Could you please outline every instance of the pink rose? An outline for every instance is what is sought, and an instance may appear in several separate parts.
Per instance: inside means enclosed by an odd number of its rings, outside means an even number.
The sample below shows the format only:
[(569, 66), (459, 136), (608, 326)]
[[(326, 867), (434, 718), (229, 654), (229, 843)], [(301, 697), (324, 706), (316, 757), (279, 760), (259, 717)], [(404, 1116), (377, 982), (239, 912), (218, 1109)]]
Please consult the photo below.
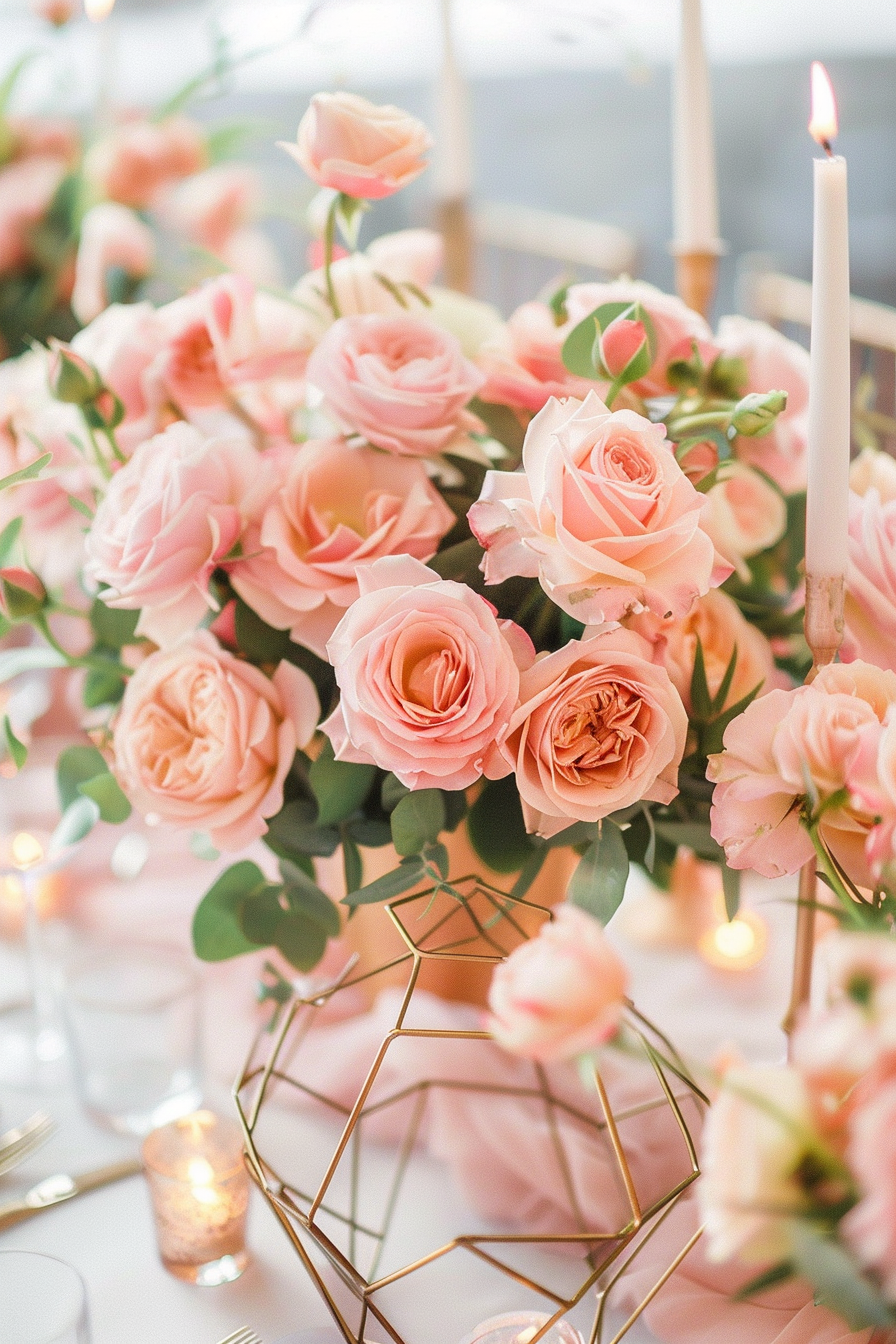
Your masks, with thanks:
[(735, 442), (736, 454), (741, 460), (766, 472), (785, 493), (794, 493), (806, 488), (806, 472), (809, 356), (805, 349), (764, 323), (737, 316), (728, 316), (721, 320), (716, 341), (726, 356), (743, 360), (746, 364), (748, 379), (746, 391), (766, 392), (770, 390), (786, 390), (788, 399), (785, 411), (778, 416), (770, 432), (758, 437), (739, 437)]
[(647, 329), (641, 320), (626, 318), (620, 315), (609, 323), (602, 331), (599, 342), (600, 361), (612, 378), (616, 378), (623, 373), (629, 364), (648, 343)]
[[(711, 815), (712, 836), (725, 848), (727, 862), (734, 868), (751, 868), (765, 876), (775, 877), (794, 872), (815, 853), (801, 822), (806, 770), (822, 800), (845, 789), (864, 726), (882, 722), (896, 697), (896, 674), (857, 662), (849, 665), (835, 664), (821, 669), (812, 684), (789, 692), (775, 690), (753, 703), (726, 728), (723, 752), (709, 758), (708, 778), (716, 784)], [(856, 882), (870, 883), (862, 851), (874, 817), (846, 802), (825, 811), (820, 826), (821, 838)]]
[(456, 339), (425, 321), (408, 316), (393, 317), (371, 315), (342, 318), (331, 327), (308, 360), (307, 377), (324, 395), (324, 404), (347, 433), (360, 435), (376, 446), (401, 455), (428, 456), (451, 450), (452, 445), (480, 423), (464, 409), (482, 385), (483, 375), (463, 355)]
[(322, 727), (332, 740), (337, 759), (375, 764), (393, 773), (410, 789), (437, 787), (453, 790), (466, 788), (482, 777), (501, 778), (510, 771), (500, 751), (519, 694), (519, 666), (530, 663), (535, 653), (525, 633), (511, 622), (497, 620), (492, 605), (461, 583), (444, 581), (418, 561), (405, 556), (385, 558), (358, 570), (359, 595), (327, 644), (327, 656), (334, 667), (341, 694), (339, 706)]
[(703, 530), (711, 537), (719, 554), (733, 565), (741, 578), (748, 582), (751, 573), (744, 560), (762, 552), (778, 542), (787, 530), (787, 508), (781, 492), (750, 467), (741, 462), (733, 461), (723, 465), (716, 482), (706, 494), (707, 505), (702, 521)]
[(444, 240), (439, 232), (423, 228), (410, 228), (383, 235), (373, 240), (366, 249), (366, 255), (377, 271), (400, 283), (409, 283), (424, 291), (428, 288), (443, 265), (444, 257)]
[(208, 830), (215, 846), (238, 850), (264, 834), (266, 818), (277, 814), (283, 802), (283, 782), (298, 748), (306, 746), (314, 732), (320, 707), (312, 682), (302, 670), (282, 661), (271, 678), (220, 648), (209, 632), (202, 632), (168, 650), (152, 653), (131, 676), (114, 727), (115, 772), (124, 791), (138, 810), (181, 826)]
[(152, 232), (132, 210), (116, 203), (104, 202), (91, 208), (82, 220), (71, 303), (74, 313), (82, 323), (89, 323), (108, 306), (107, 275), (110, 268), (118, 268), (133, 280), (142, 279), (151, 272), (155, 258), (155, 244)]
[(876, 489), (882, 503), (889, 503), (896, 498), (896, 460), (887, 452), (866, 446), (853, 460), (850, 467), (849, 478), (850, 489), (858, 496), (866, 496), (871, 489)]
[(205, 167), (207, 156), (204, 140), (198, 125), (180, 116), (157, 122), (139, 119), (124, 122), (94, 144), (85, 157), (84, 171), (89, 182), (108, 199), (136, 209), (143, 209), (153, 204), (161, 190), (177, 180), (187, 177)]
[(609, 303), (639, 303), (651, 318), (656, 344), (654, 360), (647, 374), (630, 385), (632, 391), (643, 397), (664, 396), (675, 390), (668, 381), (666, 371), (671, 359), (690, 354), (690, 340), (711, 342), (712, 334), (704, 319), (676, 297), (665, 293), (645, 282), (622, 279), (606, 283), (588, 282), (571, 286), (565, 299), (570, 328), (576, 326), (599, 307)]
[(143, 609), (137, 631), (166, 646), (195, 628), (214, 606), (207, 587), (213, 571), (233, 550), (243, 530), (242, 508), (259, 471), (259, 456), (245, 440), (205, 438), (197, 429), (180, 422), (140, 446), (130, 460), (114, 474), (87, 534), (85, 576), (103, 589), (102, 598), (112, 608)]
[(479, 396), (485, 401), (533, 412), (539, 412), (551, 397), (562, 398), (572, 396), (583, 398), (590, 392), (606, 386), (571, 374), (562, 362), (562, 346), (571, 326), (568, 322), (558, 327), (549, 305), (534, 301), (523, 304), (512, 314), (501, 334), (485, 344), (477, 356), (477, 362), (487, 378)]
[(259, 505), (242, 547), (247, 559), (236, 563), (230, 572), (234, 588), (265, 621), (279, 629), (289, 628), (293, 638), (323, 656), (326, 644), (346, 610), (359, 594), (357, 571), (382, 556), (404, 554), (425, 562), (436, 552), (440, 540), (454, 524), (454, 515), (429, 481), (421, 462), (391, 456), (367, 447), (349, 447), (344, 440), (312, 440), (278, 454), (271, 464), (272, 483)]
[(884, 503), (877, 489), (872, 487), (862, 496), (850, 493), (849, 530), (849, 567), (847, 576), (845, 617), (847, 629), (845, 657), (858, 657), (896, 671), (896, 497)]
[(645, 607), (662, 616), (687, 614), (696, 598), (729, 575), (732, 566), (718, 560), (714, 545), (701, 526), (705, 500), (681, 472), (663, 428), (628, 410), (611, 413), (592, 391), (583, 402), (551, 400), (529, 425), (523, 451), (523, 471), (487, 473), (480, 500), (469, 511), (470, 526), (487, 552), (482, 565), (488, 583), (499, 583), (514, 575), (537, 577), (552, 601), (587, 626), (613, 620)]
[(555, 906), (550, 920), (543, 925), (537, 936), (520, 945), (495, 969), (490, 988), (488, 1030), (501, 1046), (513, 1053), (540, 1062), (572, 1058), (606, 1042), (617, 1033), (628, 989), (629, 973), (595, 918), (571, 904)]
[(577, 820), (595, 822), (641, 799), (667, 803), (677, 795), (677, 773), (684, 749), (688, 721), (681, 700), (664, 668), (651, 663), (649, 643), (631, 631), (614, 629), (583, 641), (573, 641), (554, 653), (540, 656), (520, 677), (520, 704), (513, 716), (503, 752), (515, 773), (528, 830), (549, 838)]
[(50, 156), (34, 156), (5, 165), (0, 170), (0, 274), (15, 270), (26, 264), (31, 254), (30, 243), (30, 231), (46, 214), (66, 171), (65, 164), (59, 158)]
[(246, 164), (225, 162), (217, 164), (178, 183), (164, 200), (161, 207), (164, 219), (191, 241), (215, 255), (220, 254), (236, 231), (250, 222), (258, 207), (261, 196), (261, 183), (257, 172)]
[(857, 748), (850, 763), (847, 782), (855, 805), (878, 819), (869, 834), (866, 844), (866, 856), (872, 872), (879, 878), (882, 874), (890, 881), (896, 874), (896, 714), (891, 709), (881, 726), (876, 720), (862, 728), (857, 736)]
[(861, 1200), (847, 1215), (843, 1223), (844, 1235), (861, 1262), (879, 1275), (885, 1292), (891, 1300), (896, 1293), (896, 1081), (891, 1078), (863, 1098), (853, 1114), (847, 1161), (857, 1180), (862, 1196)]
[(433, 143), (423, 123), (392, 105), (376, 105), (361, 97), (347, 92), (319, 93), (314, 96), (299, 126), (296, 144), (278, 142), (317, 184), (358, 198), (379, 199), (398, 191), (419, 176), (427, 166), (424, 156)]

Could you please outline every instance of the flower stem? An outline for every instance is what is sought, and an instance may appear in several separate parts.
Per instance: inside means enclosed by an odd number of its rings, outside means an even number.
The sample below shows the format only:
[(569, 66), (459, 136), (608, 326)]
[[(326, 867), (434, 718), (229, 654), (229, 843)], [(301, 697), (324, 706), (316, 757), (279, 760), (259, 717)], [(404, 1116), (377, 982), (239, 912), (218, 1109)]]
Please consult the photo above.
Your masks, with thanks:
[(335, 319), (339, 319), (342, 315), (338, 302), (332, 276), (332, 270), (336, 223), (336, 216), (340, 197), (336, 196), (328, 210), (324, 234), (324, 266), (325, 278), (328, 300)]

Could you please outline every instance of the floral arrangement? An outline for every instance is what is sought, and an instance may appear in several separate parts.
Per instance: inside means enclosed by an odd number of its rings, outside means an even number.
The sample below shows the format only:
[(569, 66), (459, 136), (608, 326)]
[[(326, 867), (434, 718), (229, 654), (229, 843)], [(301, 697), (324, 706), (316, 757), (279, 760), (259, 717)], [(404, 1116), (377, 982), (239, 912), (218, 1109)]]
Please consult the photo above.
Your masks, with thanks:
[[(737, 854), (727, 864), (709, 811), (724, 733), (769, 713), (807, 663), (800, 613), (807, 354), (765, 325), (727, 317), (715, 333), (680, 301), (640, 282), (570, 284), (502, 319), (493, 308), (434, 285), (441, 240), (423, 229), (380, 238), (360, 252), (357, 233), (370, 202), (397, 191), (424, 171), (429, 135), (413, 117), (344, 93), (314, 97), (289, 151), (323, 192), (322, 265), (277, 295), (227, 273), (163, 306), (113, 303), (71, 340), (3, 364), (9, 474), (4, 482), (1, 580), (5, 620), (35, 625), (45, 644), (5, 654), (4, 676), (35, 664), (80, 668), (92, 746), (72, 748), (59, 764), (68, 827), (124, 818), (132, 807), (196, 832), (201, 851), (238, 850), (260, 838), (280, 861), (277, 879), (246, 858), (221, 875), (198, 908), (194, 931), (198, 955), (214, 959), (273, 945), (297, 968), (314, 966), (343, 921), (318, 881), (314, 861), (341, 851), (347, 907), (384, 900), (427, 883), (451, 889), (451, 833), (462, 827), (481, 864), (524, 894), (555, 847), (579, 856), (567, 897), (606, 922), (621, 901), (630, 861), (643, 864), (662, 885), (681, 844), (721, 864), (729, 910), (737, 909)], [(393, 870), (366, 882), (362, 850), (393, 845)], [(337, 230), (350, 251), (336, 257)], [(23, 756), (7, 724), (10, 753)]]

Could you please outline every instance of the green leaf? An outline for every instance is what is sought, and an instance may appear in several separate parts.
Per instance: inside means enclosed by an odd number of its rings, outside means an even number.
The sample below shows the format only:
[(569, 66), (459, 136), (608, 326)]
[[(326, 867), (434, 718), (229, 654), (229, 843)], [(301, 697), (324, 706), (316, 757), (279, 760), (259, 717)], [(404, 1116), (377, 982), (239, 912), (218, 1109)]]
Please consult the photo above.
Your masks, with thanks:
[(190, 834), (189, 846), (192, 853), (198, 858), (204, 861), (215, 861), (220, 857), (220, 853), (212, 842), (208, 833), (203, 831), (195, 831)]
[(574, 872), (567, 891), (567, 900), (584, 909), (606, 925), (622, 901), (629, 869), (629, 861), (622, 833), (619, 827), (608, 819), (598, 822), (598, 839), (591, 844)]
[(791, 1232), (792, 1249), (796, 1268), (817, 1289), (817, 1299), (841, 1315), (854, 1332), (869, 1327), (887, 1327), (896, 1323), (896, 1316), (872, 1283), (862, 1275), (856, 1263), (843, 1247), (810, 1223), (794, 1220)]
[(345, 819), (362, 807), (370, 791), (377, 773), (375, 766), (345, 762), (335, 760), (332, 743), (327, 738), (317, 759), (311, 763), (308, 773), (308, 778), (318, 804), (318, 825), (324, 826), (333, 825)]
[(447, 847), (441, 842), (435, 843), (427, 844), (424, 848), (422, 856), (427, 863), (434, 866), (443, 880), (448, 880), (450, 868), (450, 857)]
[(123, 696), (126, 684), (124, 677), (111, 664), (109, 669), (94, 668), (89, 671), (85, 679), (82, 698), (86, 708), (97, 708), (101, 706), (117, 704)]
[(752, 1278), (733, 1295), (733, 1301), (745, 1301), (793, 1278), (796, 1272), (795, 1268), (792, 1262), (788, 1260), (779, 1262)]
[(595, 838), (596, 830), (595, 823), (581, 822), (575, 822), (553, 836), (539, 843), (539, 847), (543, 846), (548, 849), (569, 847), (571, 848), (592, 842)]
[(427, 844), (435, 844), (445, 825), (445, 806), (441, 791), (437, 789), (426, 789), (410, 793), (399, 802), (390, 816), (393, 842), (399, 855), (404, 856), (419, 854)]
[(727, 864), (722, 864), (721, 869), (726, 915), (729, 921), (735, 918), (740, 907), (741, 881), (741, 871), (729, 868)]
[[(565, 366), (569, 371), (578, 376), (591, 379), (596, 378), (597, 372), (593, 357), (594, 345), (600, 334), (600, 328), (593, 313), (587, 317), (574, 328), (564, 342), (562, 349), (562, 359)], [(624, 310), (628, 305), (622, 305), (620, 311)]]
[(392, 839), (391, 828), (388, 822), (361, 817), (349, 820), (343, 824), (344, 833), (358, 845), (370, 848), (377, 848), (391, 843)]
[(15, 517), (7, 524), (0, 533), (0, 565), (5, 565), (10, 558), (13, 552), (24, 522), (23, 517)]
[(290, 641), (288, 632), (284, 630), (277, 630), (266, 624), (242, 599), (237, 598), (234, 616), (237, 641), (240, 649), (249, 660), (258, 663), (276, 663), (285, 657)]
[(82, 796), (79, 785), (108, 773), (109, 767), (105, 759), (96, 747), (85, 745), (68, 747), (60, 755), (57, 761), (56, 775), (60, 806), (63, 811)]
[(363, 864), (357, 842), (349, 835), (345, 834), (342, 841), (343, 851), (343, 864), (346, 893), (354, 892), (363, 884)]
[(321, 960), (326, 950), (327, 934), (320, 923), (308, 917), (302, 911), (292, 910), (283, 915), (277, 929), (275, 945), (290, 964), (298, 970), (305, 972), (312, 970)]
[(692, 708), (692, 717), (699, 722), (706, 722), (712, 717), (712, 699), (707, 682), (704, 653), (701, 639), (698, 635), (696, 643), (694, 665), (691, 678), (690, 689), (690, 696)]
[(332, 826), (322, 826), (314, 818), (314, 805), (310, 800), (298, 799), (286, 804), (277, 815), (268, 820), (268, 830), (262, 839), (276, 854), (287, 857), (298, 853), (319, 857), (330, 857), (338, 847), (340, 838), (338, 830)]
[(27, 466), (0, 479), (0, 491), (22, 483), (36, 479), (42, 471), (52, 460), (52, 453), (46, 453)]
[(390, 900), (402, 894), (418, 884), (425, 874), (425, 864), (419, 856), (415, 855), (401, 863), (399, 867), (354, 892), (348, 894), (343, 903), (352, 908), (360, 905), (377, 903)]
[(740, 700), (726, 710), (709, 724), (702, 735), (701, 747), (706, 755), (722, 751), (725, 731), (731, 722), (741, 714), (758, 695), (763, 683), (760, 682)]
[(255, 863), (245, 860), (233, 865), (222, 873), (202, 899), (195, 913), (192, 926), (193, 945), (197, 956), (204, 961), (221, 961), (252, 951), (263, 945), (249, 940), (242, 930), (240, 919), (244, 903), (271, 886), (259, 867)]
[(81, 794), (93, 800), (99, 808), (101, 819), (109, 823), (119, 824), (127, 820), (131, 814), (131, 805), (119, 785), (113, 774), (107, 769), (105, 773), (96, 776), (80, 783), (77, 788)]
[(10, 649), (0, 652), (0, 685), (23, 673), (36, 670), (46, 670), (64, 667), (68, 665), (66, 658), (55, 650), (49, 647), (36, 646)]
[(724, 852), (721, 847), (711, 836), (708, 822), (670, 822), (656, 819), (655, 829), (658, 836), (677, 846), (682, 844), (693, 850), (698, 857), (720, 863), (724, 861)]
[(490, 868), (499, 873), (511, 873), (520, 871), (530, 859), (533, 847), (532, 841), (527, 834), (515, 779), (512, 774), (501, 780), (487, 781), (469, 812), (467, 820), (467, 833), (475, 853)]
[(98, 598), (93, 601), (90, 612), (90, 623), (97, 643), (105, 648), (118, 651), (127, 645), (137, 642), (136, 628), (140, 615), (140, 611), (111, 608)]
[(281, 861), (280, 868), (285, 884), (284, 892), (287, 902), (291, 909), (301, 911), (305, 916), (321, 925), (330, 937), (338, 937), (341, 931), (341, 918), (336, 905), (306, 873), (288, 861)]
[(86, 837), (100, 818), (99, 806), (91, 799), (86, 797), (79, 797), (66, 808), (59, 823), (52, 834), (48, 849), (52, 855), (58, 854)]
[(445, 812), (445, 822), (444, 829), (450, 832), (454, 832), (462, 820), (467, 816), (468, 808), (465, 790), (450, 791), (441, 789)]
[(396, 807), (399, 802), (412, 791), (400, 782), (395, 775), (390, 773), (384, 777), (381, 788), (381, 801), (383, 810), (389, 814)]
[(731, 687), (737, 664), (738, 654), (738, 648), (735, 642), (730, 659), (719, 687), (712, 699), (711, 712), (717, 714), (722, 710)]
[(271, 883), (253, 893), (241, 903), (237, 910), (237, 916), (240, 927), (246, 939), (254, 945), (266, 946), (275, 944), (278, 929), (285, 913), (285, 906), (281, 904), (283, 888)]
[(27, 759), (28, 747), (16, 737), (7, 714), (3, 719), (3, 726), (5, 738), (10, 757), (15, 765), (17, 771), (23, 767)]
[(513, 898), (522, 899), (526, 894), (539, 874), (547, 857), (548, 851), (547, 845), (546, 846), (533, 847), (510, 893)]

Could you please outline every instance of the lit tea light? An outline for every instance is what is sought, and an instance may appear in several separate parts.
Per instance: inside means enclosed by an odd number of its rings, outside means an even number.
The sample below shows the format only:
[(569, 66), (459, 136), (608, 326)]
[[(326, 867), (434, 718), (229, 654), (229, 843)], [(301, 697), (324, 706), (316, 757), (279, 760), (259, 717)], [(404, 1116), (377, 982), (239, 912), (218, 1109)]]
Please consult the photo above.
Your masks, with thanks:
[(742, 970), (751, 968), (759, 963), (765, 956), (768, 944), (768, 929), (764, 920), (753, 911), (743, 910), (733, 920), (720, 922), (700, 939), (699, 950), (704, 960), (714, 967), (731, 970)]
[(533, 1312), (519, 1312), (493, 1317), (476, 1327), (473, 1332), (465, 1337), (461, 1344), (530, 1344), (538, 1338), (538, 1344), (584, 1344), (581, 1333), (564, 1320), (552, 1326), (545, 1334), (538, 1335), (551, 1318), (548, 1314)]
[[(13, 938), (20, 936), (25, 926), (26, 890), (22, 875), (30, 873), (42, 863), (45, 857), (47, 837), (41, 838), (29, 832), (20, 832), (0, 842), (0, 870), (5, 870), (5, 875), (0, 878), (0, 937)], [(65, 877), (60, 872), (50, 873), (45, 872), (26, 879), (38, 918), (43, 921), (51, 918), (60, 908), (66, 885)]]
[(232, 1281), (242, 1273), (249, 1261), (245, 1246), (245, 1228), (250, 1183), (243, 1159), (242, 1133), (236, 1123), (201, 1110), (153, 1131), (144, 1141), (142, 1157), (153, 1205), (160, 1256), (166, 1269), (177, 1277), (205, 1286)]
[(23, 871), (32, 868), (42, 861), (44, 854), (44, 847), (40, 840), (35, 836), (25, 831), (14, 836), (10, 843), (10, 855), (13, 866)]
[(115, 0), (84, 0), (84, 9), (86, 17), (92, 22), (99, 23), (108, 18), (115, 4)]

